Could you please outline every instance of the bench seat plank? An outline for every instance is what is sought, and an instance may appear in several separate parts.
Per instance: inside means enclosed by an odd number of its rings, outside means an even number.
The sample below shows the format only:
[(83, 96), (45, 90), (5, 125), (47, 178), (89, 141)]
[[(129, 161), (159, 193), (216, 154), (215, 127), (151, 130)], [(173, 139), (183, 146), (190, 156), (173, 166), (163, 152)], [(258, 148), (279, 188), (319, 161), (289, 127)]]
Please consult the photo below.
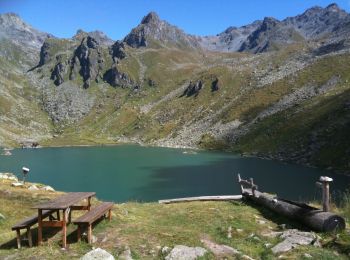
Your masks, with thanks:
[[(22, 229), (33, 226), (34, 225), (38, 222), (38, 214), (34, 215), (25, 219), (20, 222), (19, 222), (12, 227), (12, 230)], [(56, 211), (52, 210), (43, 210), (42, 216), (43, 218), (47, 217)]]
[(88, 212), (72, 222), (75, 224), (81, 224), (85, 223), (86, 224), (90, 224), (94, 222), (98, 219), (109, 210), (113, 207), (114, 203), (112, 202), (104, 202), (100, 204), (93, 208)]

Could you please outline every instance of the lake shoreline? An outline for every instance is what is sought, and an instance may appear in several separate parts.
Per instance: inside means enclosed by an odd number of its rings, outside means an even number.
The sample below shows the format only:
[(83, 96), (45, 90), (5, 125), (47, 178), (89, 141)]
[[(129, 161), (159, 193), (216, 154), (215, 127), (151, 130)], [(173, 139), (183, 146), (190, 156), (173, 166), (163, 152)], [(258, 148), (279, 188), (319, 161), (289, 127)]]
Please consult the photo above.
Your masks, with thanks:
[[(45, 144), (35, 148), (27, 147), (21, 149), (29, 149), (52, 148), (59, 148), (82, 147), (110, 147), (124, 145), (137, 145), (142, 147), (165, 148), (177, 149), (192, 150), (201, 151), (222, 152), (237, 155), (243, 158), (255, 158), (265, 160), (270, 160), (290, 164), (298, 165), (306, 167), (313, 169), (317, 169), (329, 171), (331, 173), (343, 175), (350, 176), (350, 171), (343, 171), (335, 169), (331, 167), (325, 168), (319, 167), (308, 162), (306, 163), (302, 163), (298, 161), (287, 158), (282, 157), (278, 155), (275, 156), (271, 154), (267, 155), (256, 153), (241, 153), (233, 151), (226, 149), (207, 149), (196, 146), (184, 146), (173, 144), (166, 143), (162, 144), (158, 143), (146, 143), (139, 140), (126, 138), (121, 142), (101, 142), (81, 144), (63, 144), (59, 145), (51, 144)], [(1, 150), (8, 149), (8, 147), (0, 147)], [(13, 147), (16, 148), (21, 148), (19, 147)]]

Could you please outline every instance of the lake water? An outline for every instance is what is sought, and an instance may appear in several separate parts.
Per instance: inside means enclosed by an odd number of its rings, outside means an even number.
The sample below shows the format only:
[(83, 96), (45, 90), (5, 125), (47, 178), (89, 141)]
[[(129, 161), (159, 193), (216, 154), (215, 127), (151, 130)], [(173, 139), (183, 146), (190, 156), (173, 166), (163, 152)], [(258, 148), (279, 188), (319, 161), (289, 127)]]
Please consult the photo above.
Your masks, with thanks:
[(343, 175), (337, 175), (327, 171), (274, 161), (254, 158), (245, 158), (229, 153), (201, 151), (192, 152), (188, 150), (150, 147), (144, 147), (133, 145), (122, 145), (120, 146), (94, 147), (76, 147), (29, 149), (16, 149), (12, 151), (13, 156), (0, 156), (0, 172), (12, 172), (21, 177), (21, 169), (23, 165), (31, 168), (26, 180), (46, 184), (63, 191), (95, 191), (99, 199), (120, 202), (133, 200), (138, 201), (155, 201), (160, 199), (207, 195), (239, 194), (239, 188), (236, 181), (237, 172), (241, 174), (242, 178), (253, 177), (260, 190), (278, 194), (279, 196), (287, 199), (304, 200), (312, 200), (320, 198), (320, 191), (315, 186), (315, 182), (322, 174), (334, 178), (331, 188), (333, 198), (350, 186), (350, 177)]

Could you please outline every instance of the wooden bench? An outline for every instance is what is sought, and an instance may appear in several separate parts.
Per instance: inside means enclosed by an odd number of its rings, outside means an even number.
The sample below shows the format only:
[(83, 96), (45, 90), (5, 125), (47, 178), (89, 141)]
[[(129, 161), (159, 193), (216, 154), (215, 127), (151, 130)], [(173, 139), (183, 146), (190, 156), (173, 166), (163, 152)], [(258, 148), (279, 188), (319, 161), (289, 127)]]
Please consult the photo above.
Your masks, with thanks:
[(77, 234), (77, 238), (79, 242), (81, 239), (81, 234), (83, 226), (87, 226), (88, 230), (88, 241), (89, 245), (91, 243), (92, 231), (92, 224), (103, 216), (105, 216), (108, 211), (108, 220), (111, 220), (111, 210), (114, 204), (115, 203), (109, 202), (104, 202), (91, 209), (91, 210), (77, 219), (73, 221), (73, 223), (78, 225)]
[[(20, 222), (16, 224), (12, 227), (12, 230), (15, 230), (17, 235), (17, 245), (18, 249), (21, 248), (21, 242), (20, 235), (21, 237), (20, 230), (23, 229), (27, 229), (27, 236), (29, 244), (29, 247), (32, 247), (32, 242), (31, 227), (37, 223), (38, 223), (38, 216), (36, 213), (36, 215), (29, 217)], [(52, 218), (52, 214), (57, 211), (53, 210), (44, 210), (43, 213), (42, 217), (44, 218), (48, 217)], [(58, 211), (57, 213), (57, 219), (59, 219), (60, 218), (59, 213)]]

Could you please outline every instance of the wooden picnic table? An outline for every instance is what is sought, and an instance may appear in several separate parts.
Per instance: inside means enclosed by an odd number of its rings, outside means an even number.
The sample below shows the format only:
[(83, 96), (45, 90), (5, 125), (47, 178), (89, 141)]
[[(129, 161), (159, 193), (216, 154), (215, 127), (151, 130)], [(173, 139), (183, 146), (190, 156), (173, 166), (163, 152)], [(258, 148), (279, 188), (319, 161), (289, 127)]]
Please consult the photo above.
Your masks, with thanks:
[[(42, 227), (62, 227), (62, 246), (66, 249), (67, 241), (67, 226), (71, 221), (71, 214), (72, 210), (86, 210), (90, 211), (91, 205), (91, 198), (97, 193), (93, 192), (70, 192), (56, 198), (52, 200), (39, 204), (32, 208), (38, 209), (38, 247), (42, 242)], [(47, 221), (43, 221), (43, 210), (53, 210), (57, 211), (57, 218)], [(76, 205), (85, 199), (87, 199), (87, 205)], [(62, 210), (62, 219), (61, 221), (59, 211)]]

